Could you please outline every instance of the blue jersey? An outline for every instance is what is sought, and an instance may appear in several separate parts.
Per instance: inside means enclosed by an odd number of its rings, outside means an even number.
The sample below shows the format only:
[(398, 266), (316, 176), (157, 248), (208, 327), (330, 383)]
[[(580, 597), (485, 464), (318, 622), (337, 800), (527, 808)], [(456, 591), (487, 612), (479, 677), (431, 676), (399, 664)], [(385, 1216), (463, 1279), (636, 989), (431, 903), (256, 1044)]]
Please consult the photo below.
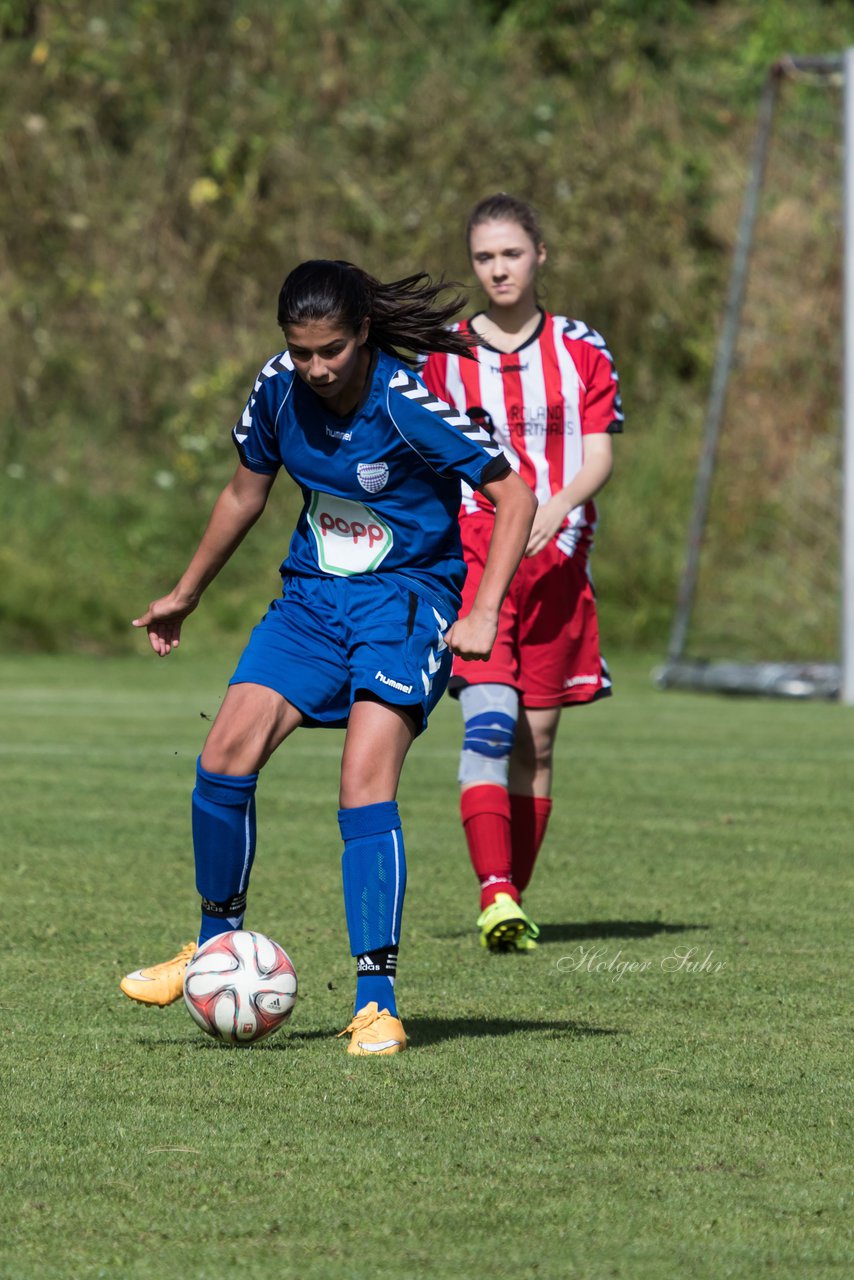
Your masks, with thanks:
[(474, 488), (504, 473), (510, 465), (483, 429), (430, 393), (415, 374), (390, 355), (377, 351), (364, 396), (353, 412), (341, 418), (332, 413), (298, 376), (286, 351), (273, 357), (261, 371), (233, 436), (242, 464), (252, 471), (272, 475), (282, 466), (302, 490), (304, 503), (281, 575), (338, 576), (372, 573), (389, 575), (441, 607), (457, 612), (466, 571), (462, 554), (458, 522), (462, 480)]

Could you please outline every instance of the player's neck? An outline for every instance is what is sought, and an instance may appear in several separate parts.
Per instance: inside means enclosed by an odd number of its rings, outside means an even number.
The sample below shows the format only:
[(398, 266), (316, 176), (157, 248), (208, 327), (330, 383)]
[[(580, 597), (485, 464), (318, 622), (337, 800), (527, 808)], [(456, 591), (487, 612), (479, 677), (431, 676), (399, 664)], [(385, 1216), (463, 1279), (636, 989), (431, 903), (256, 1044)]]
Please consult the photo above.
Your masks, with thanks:
[(504, 353), (509, 353), (517, 350), (529, 340), (537, 330), (541, 322), (542, 313), (535, 303), (531, 303), (526, 300), (514, 307), (504, 308), (492, 308), (475, 316), (472, 322), (473, 328), (492, 347)]

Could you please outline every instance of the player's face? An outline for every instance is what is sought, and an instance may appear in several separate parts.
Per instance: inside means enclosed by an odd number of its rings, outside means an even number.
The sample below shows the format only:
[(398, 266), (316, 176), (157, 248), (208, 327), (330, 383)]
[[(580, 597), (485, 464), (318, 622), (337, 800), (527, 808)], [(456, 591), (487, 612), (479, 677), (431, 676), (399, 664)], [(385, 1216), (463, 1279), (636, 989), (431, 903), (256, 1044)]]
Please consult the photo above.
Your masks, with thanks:
[(512, 307), (521, 303), (534, 305), (536, 273), (547, 254), (543, 243), (535, 244), (522, 226), (514, 221), (490, 220), (477, 225), (471, 230), (469, 247), (475, 273), (492, 306), (504, 308)]
[(354, 408), (363, 391), (371, 356), (366, 346), (370, 320), (365, 319), (355, 333), (348, 324), (335, 319), (322, 319), (284, 326), (284, 332), (291, 358), (298, 375), (335, 413), (344, 414)]

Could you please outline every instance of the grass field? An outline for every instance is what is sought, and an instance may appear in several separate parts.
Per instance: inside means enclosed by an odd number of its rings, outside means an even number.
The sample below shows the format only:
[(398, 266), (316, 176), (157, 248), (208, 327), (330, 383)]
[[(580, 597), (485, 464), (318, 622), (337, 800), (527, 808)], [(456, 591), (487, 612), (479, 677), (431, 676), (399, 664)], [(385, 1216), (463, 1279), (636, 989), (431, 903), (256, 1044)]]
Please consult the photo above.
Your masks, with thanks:
[(446, 700), (411, 755), (401, 795), (410, 878), (398, 990), (412, 1051), (393, 1059), (353, 1060), (334, 1037), (350, 1016), (353, 979), (344, 933), (336, 810), (339, 733), (298, 733), (269, 765), (259, 787), (259, 849), (247, 923), (281, 940), (297, 965), (301, 994), (289, 1028), (253, 1050), (228, 1050), (203, 1037), (180, 1004), (161, 1011), (132, 1005), (116, 989), (123, 971), (170, 955), (196, 928), (188, 831), (193, 764), (233, 660), (193, 652), (192, 632), (174, 659), (0, 659), (3, 953), (0, 1136), (0, 1276), (207, 1280), (230, 1276), (379, 1280), (393, 1277), (666, 1280), (853, 1275), (850, 900), (854, 714), (842, 708), (658, 693), (648, 679), (652, 660), (616, 659), (617, 697), (564, 718), (553, 821), (526, 907), (543, 926), (543, 946), (531, 956), (484, 956), (475, 943), (476, 895), (456, 816), (457, 709)]

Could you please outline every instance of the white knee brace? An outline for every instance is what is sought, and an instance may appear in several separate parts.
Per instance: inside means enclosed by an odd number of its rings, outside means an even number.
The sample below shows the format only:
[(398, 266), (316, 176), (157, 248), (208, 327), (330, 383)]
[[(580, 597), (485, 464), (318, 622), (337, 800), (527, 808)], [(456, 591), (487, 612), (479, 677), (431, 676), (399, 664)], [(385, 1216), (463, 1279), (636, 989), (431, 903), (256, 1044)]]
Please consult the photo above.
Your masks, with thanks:
[(460, 691), (459, 699), (464, 721), (464, 737), (459, 766), (458, 780), (461, 784), (490, 783), (507, 787), (509, 761), (515, 737), (519, 699), (515, 688), (500, 684), (475, 684), (466, 686)]

